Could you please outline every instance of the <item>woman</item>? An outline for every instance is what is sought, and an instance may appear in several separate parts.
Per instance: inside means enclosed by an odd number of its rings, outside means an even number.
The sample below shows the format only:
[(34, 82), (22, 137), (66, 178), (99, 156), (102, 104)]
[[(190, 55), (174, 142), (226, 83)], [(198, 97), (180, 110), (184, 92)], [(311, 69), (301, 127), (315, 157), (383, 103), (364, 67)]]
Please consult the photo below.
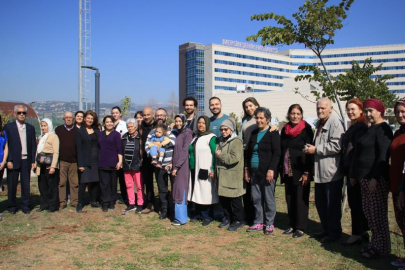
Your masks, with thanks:
[(209, 118), (206, 116), (200, 116), (197, 120), (197, 137), (192, 142), (189, 148), (191, 176), (189, 182), (188, 200), (194, 202), (203, 219), (202, 225), (205, 226), (209, 225), (214, 219), (213, 203), (214, 204), (219, 202), (217, 191), (217, 186), (214, 175), (216, 140), (216, 135), (209, 130), (210, 124)]
[(116, 106), (112, 108), (111, 113), (112, 116), (114, 121), (113, 122), (113, 126), (115, 131), (117, 131), (122, 137), (127, 131), (127, 127), (125, 121), (122, 120), (122, 115), (120, 107)]
[(188, 152), (190, 144), (193, 138), (193, 134), (192, 130), (187, 128), (186, 116), (183, 114), (175, 115), (175, 128), (172, 133), (176, 135), (176, 143), (174, 147), (172, 163), (173, 189), (172, 191), (173, 201), (175, 205), (174, 218), (172, 225), (182, 225), (186, 224), (188, 219), (187, 210), (187, 202), (186, 198), (189, 184), (189, 173), (190, 175), (189, 167)]
[(292, 235), (293, 238), (298, 238), (304, 235), (307, 228), (308, 220), (310, 185), (310, 180), (313, 169), (313, 160), (311, 155), (306, 155), (302, 151), (307, 143), (312, 143), (313, 137), (313, 132), (311, 127), (303, 118), (303, 112), (302, 107), (298, 104), (294, 104), (289, 107), (287, 115), (288, 122), (281, 132), (281, 154), (280, 163), (281, 180), (285, 185), (285, 193), (290, 227), (283, 232), (284, 235)]
[(363, 211), (362, 207), (360, 183), (357, 182), (356, 179), (351, 177), (350, 173), (351, 167), (356, 165), (353, 159), (353, 155), (355, 150), (354, 148), (358, 140), (366, 133), (368, 128), (365, 117), (363, 113), (363, 103), (358, 99), (355, 98), (350, 100), (346, 104), (346, 110), (348, 118), (351, 120), (351, 124), (349, 128), (343, 136), (342, 141), (343, 171), (347, 179), (347, 190), (348, 202), (351, 210), (352, 228), (352, 235), (341, 245), (350, 246), (357, 244), (361, 244), (363, 237), (368, 239), (368, 224)]
[(134, 116), (135, 120), (136, 119), (138, 126), (138, 127), (142, 127), (141, 126), (143, 119), (143, 111), (137, 111)]
[(225, 218), (230, 222), (228, 229), (230, 231), (236, 231), (241, 227), (245, 225), (242, 201), (242, 195), (245, 194), (245, 189), (246, 183), (243, 179), (243, 171), (244, 167), (243, 160), (243, 146), (242, 139), (233, 132), (236, 130), (236, 121), (232, 118), (228, 118), (222, 122), (220, 128), (221, 136), (218, 140), (216, 154), (216, 173), (218, 181), (218, 194), (224, 213)]
[(279, 161), (281, 152), (280, 147), (280, 136), (278, 132), (270, 132), (270, 128), (269, 123), (271, 119), (271, 112), (266, 108), (260, 107), (254, 112), (257, 128), (252, 133), (246, 146), (245, 167), (245, 179), (251, 186), (252, 196), (255, 216), (253, 225), (247, 229), (247, 232), (258, 231), (264, 230), (264, 235), (271, 235), (274, 230), (274, 220), (276, 212), (275, 191), (275, 184), (277, 176), (277, 168)]
[(78, 204), (76, 208), (77, 213), (81, 213), (84, 205), (85, 194), (85, 190), (87, 186), (90, 194), (91, 206), (94, 207), (101, 207), (101, 205), (97, 203), (97, 194), (99, 183), (98, 163), (99, 151), (98, 141), (100, 132), (99, 129), (98, 118), (95, 112), (89, 109), (84, 116), (84, 122), (80, 129), (79, 129), (76, 134), (77, 163), (79, 171), (79, 185)]
[[(46, 210), (49, 212), (54, 212), (59, 210), (58, 190), (59, 180), (58, 160), (59, 158), (59, 138), (54, 132), (52, 121), (47, 118), (41, 120), (40, 128), (43, 134), (40, 139), (37, 148), (36, 174), (38, 175), (38, 186), (40, 193), (40, 207), (36, 212), (41, 212)], [(52, 158), (52, 161), (50, 165), (38, 163), (39, 158), (38, 156), (43, 154), (51, 154)]]
[(377, 258), (381, 255), (385, 255), (390, 253), (391, 247), (388, 223), (388, 199), (389, 185), (388, 181), (389, 165), (389, 149), (393, 136), (391, 129), (383, 119), (385, 108), (382, 102), (376, 99), (369, 99), (363, 102), (365, 116), (370, 126), (367, 131), (357, 142), (355, 146), (354, 159), (355, 166), (353, 166), (350, 173), (350, 177), (355, 179), (360, 185), (362, 197), (362, 207), (372, 233), (371, 240), (367, 247), (361, 250), (362, 257), (369, 259)]
[(77, 111), (75, 114), (75, 124), (78, 129), (80, 129), (81, 125), (83, 124), (84, 116), (84, 112), (82, 111)]
[(7, 163), (8, 151), (8, 140), (6, 132), (3, 129), (3, 124), (1, 114), (0, 116), (0, 191), (4, 190), (3, 189), (3, 183), (2, 185), (3, 179), (4, 170), (5, 168)]
[(100, 132), (98, 141), (99, 147), (99, 154), (98, 165), (99, 171), (101, 192), (102, 204), (102, 211), (106, 212), (110, 209), (115, 209), (115, 203), (117, 195), (117, 171), (122, 167), (122, 154), (121, 135), (114, 128), (114, 120), (112, 116), (105, 116), (103, 120), (104, 130)]
[[(141, 139), (140, 135), (138, 131), (139, 124), (135, 118), (130, 118), (126, 121), (128, 133), (127, 131), (122, 138), (123, 163), (123, 167), (125, 182), (126, 183), (129, 205), (123, 212), (133, 211), (134, 209), (137, 213), (141, 213), (144, 201), (143, 186), (143, 180), (141, 174), (142, 152), (141, 143)], [(136, 187), (137, 201), (137, 207), (135, 207), (135, 197), (134, 186)]]

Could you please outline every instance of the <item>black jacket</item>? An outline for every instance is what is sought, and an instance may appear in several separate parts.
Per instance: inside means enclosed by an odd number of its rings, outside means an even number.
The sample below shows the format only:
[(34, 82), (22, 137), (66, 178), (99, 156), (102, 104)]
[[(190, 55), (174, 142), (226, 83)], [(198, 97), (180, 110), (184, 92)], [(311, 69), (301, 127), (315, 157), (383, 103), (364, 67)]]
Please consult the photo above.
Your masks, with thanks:
[[(281, 152), (280, 145), (280, 136), (277, 130), (272, 132), (271, 133), (268, 129), (265, 134), (258, 144), (259, 166), (259, 172), (262, 176), (266, 175), (268, 170), (273, 170), (275, 179), (277, 175), (277, 170)], [(257, 137), (260, 129), (255, 129), (252, 133), (248, 143), (246, 146), (245, 165), (250, 168), (251, 166), (251, 160), (253, 152), (253, 149), (257, 141)]]
[(304, 146), (308, 143), (310, 144), (312, 143), (314, 134), (310, 125), (307, 125), (303, 131), (296, 137), (289, 136), (285, 134), (285, 128), (282, 129), (281, 134), (281, 153), (279, 166), (282, 183), (285, 179), (284, 170), (284, 160), (287, 149), (289, 149), (289, 153), (291, 164), (293, 176), (293, 184), (298, 184), (300, 179), (304, 172), (308, 172), (311, 176), (313, 172), (313, 164), (314, 160), (312, 155), (307, 155), (303, 153)]
[[(6, 132), (8, 139), (8, 147), (9, 151), (7, 159), (7, 162), (13, 162), (13, 169), (21, 169), (22, 151), (22, 147), (19, 133), (16, 121), (9, 123), (4, 126), (4, 131)], [(26, 127), (26, 134), (27, 156), (27, 163), (29, 167), (33, 163), (35, 163), (35, 158), (37, 146), (36, 144), (35, 129), (31, 124), (25, 123)]]
[(359, 122), (355, 124), (350, 126), (349, 128), (345, 133), (342, 138), (342, 147), (343, 167), (344, 175), (349, 177), (350, 172), (351, 168), (356, 166), (355, 162), (353, 161), (355, 149), (354, 148), (358, 140), (367, 132), (368, 128), (367, 124), (365, 123)]
[(139, 132), (134, 139), (135, 141), (135, 146), (134, 153), (132, 158), (132, 162), (130, 164), (126, 162), (125, 155), (125, 149), (128, 141), (128, 137), (129, 137), (128, 133), (125, 133), (121, 139), (122, 143), (123, 166), (123, 170), (126, 171), (140, 171), (142, 159), (140, 155), (140, 141)]
[[(76, 135), (76, 139), (77, 161), (77, 166), (80, 167), (91, 167), (92, 159), (92, 152), (91, 141), (85, 126), (83, 126), (77, 131)], [(98, 140), (100, 132), (97, 128), (93, 128)], [(98, 154), (98, 149), (97, 151), (97, 156)]]

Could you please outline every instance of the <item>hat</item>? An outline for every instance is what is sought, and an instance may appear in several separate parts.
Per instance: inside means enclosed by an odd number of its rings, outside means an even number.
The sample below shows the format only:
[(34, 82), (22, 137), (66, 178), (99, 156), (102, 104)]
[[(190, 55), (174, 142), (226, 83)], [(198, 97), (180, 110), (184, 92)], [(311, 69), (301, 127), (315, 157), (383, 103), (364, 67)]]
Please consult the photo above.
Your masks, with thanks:
[(236, 123), (234, 119), (230, 117), (231, 118), (228, 118), (222, 122), (221, 127), (224, 126), (225, 126), (232, 130), (233, 132), (236, 128)]
[(385, 109), (384, 105), (380, 100), (376, 99), (369, 99), (363, 102), (364, 107), (368, 107), (373, 108), (381, 113), (381, 117), (384, 117)]

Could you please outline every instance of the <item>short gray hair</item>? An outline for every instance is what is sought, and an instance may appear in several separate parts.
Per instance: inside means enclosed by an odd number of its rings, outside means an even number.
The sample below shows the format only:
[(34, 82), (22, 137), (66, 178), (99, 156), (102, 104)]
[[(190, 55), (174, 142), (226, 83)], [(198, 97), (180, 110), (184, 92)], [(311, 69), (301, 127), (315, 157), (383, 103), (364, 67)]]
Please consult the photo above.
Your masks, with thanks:
[(332, 107), (332, 103), (330, 99), (326, 97), (325, 97), (318, 99), (316, 104), (318, 105), (320, 102), (327, 102), (328, 103), (330, 107)]
[(136, 119), (134, 118), (130, 118), (126, 120), (126, 124), (128, 125), (130, 123), (134, 125), (136, 127), (138, 127), (138, 123)]
[(255, 117), (256, 117), (258, 113), (264, 113), (265, 118), (270, 121), (271, 121), (271, 114), (270, 110), (264, 107), (260, 107), (256, 109), (254, 113)]
[(73, 118), (74, 116), (73, 112), (69, 111), (68, 111), (64, 113), (63, 120), (66, 116), (66, 114), (71, 114)]
[(18, 113), (17, 112), (19, 108), (23, 108), (25, 111), (26, 113), (28, 109), (27, 108), (27, 107), (21, 104), (17, 104), (19, 105), (15, 105), (14, 108), (14, 113)]

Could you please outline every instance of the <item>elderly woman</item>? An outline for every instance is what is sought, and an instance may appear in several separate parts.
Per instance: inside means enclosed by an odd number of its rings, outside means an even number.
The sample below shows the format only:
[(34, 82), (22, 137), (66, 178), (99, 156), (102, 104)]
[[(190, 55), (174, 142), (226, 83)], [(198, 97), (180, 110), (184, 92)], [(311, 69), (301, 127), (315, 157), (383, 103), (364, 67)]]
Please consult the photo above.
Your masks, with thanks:
[(77, 131), (76, 136), (77, 164), (79, 171), (79, 183), (78, 204), (76, 208), (77, 213), (81, 213), (84, 205), (85, 193), (86, 188), (88, 185), (88, 190), (90, 194), (91, 206), (94, 207), (101, 207), (101, 205), (97, 203), (97, 194), (99, 183), (99, 173), (98, 169), (99, 153), (99, 148), (98, 143), (100, 131), (99, 130), (98, 118), (95, 112), (89, 109), (84, 116), (84, 122), (80, 129)]
[[(144, 201), (143, 188), (143, 180), (141, 174), (142, 153), (141, 142), (141, 138), (138, 132), (138, 128), (139, 124), (135, 118), (129, 118), (126, 122), (128, 132), (124, 134), (122, 138), (123, 164), (123, 168), (129, 203), (129, 206), (122, 212), (136, 211), (136, 213), (141, 213)], [(134, 186), (136, 187), (137, 201), (137, 207), (135, 207), (135, 199)]]
[(313, 168), (313, 160), (311, 156), (306, 154), (302, 151), (307, 143), (311, 143), (313, 139), (313, 132), (311, 127), (303, 118), (303, 112), (302, 107), (298, 104), (294, 104), (289, 107), (287, 115), (288, 122), (281, 132), (281, 155), (280, 162), (281, 180), (285, 185), (285, 194), (290, 225), (291, 226), (282, 233), (285, 235), (292, 235), (294, 239), (303, 236), (307, 228), (308, 220), (310, 185), (310, 179)]
[(264, 235), (272, 235), (274, 228), (274, 220), (276, 213), (275, 188), (275, 184), (277, 176), (277, 169), (281, 153), (280, 146), (280, 135), (277, 131), (270, 132), (269, 122), (271, 121), (271, 112), (266, 108), (260, 107), (255, 110), (255, 116), (257, 128), (252, 133), (246, 146), (245, 165), (245, 179), (251, 186), (253, 203), (255, 214), (254, 222), (252, 226), (247, 229), (247, 232), (258, 231), (264, 230)]
[(188, 153), (189, 147), (194, 135), (191, 129), (187, 128), (186, 116), (183, 114), (175, 115), (175, 128), (172, 132), (176, 137), (176, 143), (174, 147), (172, 162), (173, 187), (172, 194), (175, 206), (174, 219), (171, 225), (184, 225), (188, 221), (187, 206), (187, 202), (186, 198), (189, 185), (189, 174), (190, 176)]
[(58, 192), (59, 176), (58, 166), (59, 152), (59, 138), (54, 132), (52, 121), (47, 118), (41, 119), (41, 125), (40, 127), (43, 135), (40, 139), (37, 147), (36, 168), (36, 173), (38, 176), (38, 185), (40, 193), (40, 207), (36, 212), (41, 212), (46, 210), (49, 212), (54, 212), (59, 210)]
[(350, 177), (360, 183), (362, 198), (362, 204), (364, 213), (369, 225), (372, 234), (370, 243), (361, 252), (362, 257), (369, 259), (377, 258), (381, 255), (385, 255), (390, 253), (391, 247), (388, 223), (388, 199), (389, 185), (388, 181), (389, 165), (389, 149), (393, 136), (391, 129), (387, 123), (383, 120), (385, 108), (382, 102), (376, 99), (369, 99), (363, 102), (365, 116), (370, 126), (365, 134), (356, 142), (353, 161), (355, 165), (351, 168)]
[(82, 111), (77, 111), (75, 114), (75, 119), (74, 123), (77, 128), (80, 129), (80, 128), (84, 121), (84, 112)]
[(209, 130), (210, 124), (209, 118), (206, 116), (200, 116), (197, 120), (197, 137), (192, 142), (189, 148), (191, 176), (189, 183), (188, 200), (193, 202), (196, 204), (196, 208), (200, 210), (203, 221), (202, 225), (205, 226), (209, 225), (214, 219), (213, 205), (219, 202), (217, 191), (217, 184), (214, 173), (215, 161), (216, 137), (214, 133)]
[(363, 211), (360, 184), (356, 179), (351, 177), (350, 172), (351, 168), (356, 165), (353, 159), (356, 143), (367, 131), (368, 127), (366, 123), (367, 122), (363, 112), (363, 103), (358, 99), (355, 98), (350, 100), (346, 104), (346, 109), (347, 115), (351, 122), (349, 129), (344, 134), (342, 140), (342, 148), (343, 168), (344, 174), (347, 178), (347, 190), (348, 202), (351, 210), (352, 228), (352, 235), (348, 238), (346, 242), (342, 243), (343, 246), (351, 246), (357, 244), (361, 244), (363, 237), (368, 239), (368, 224)]
[(228, 118), (222, 122), (220, 127), (221, 137), (220, 136), (217, 143), (216, 158), (216, 170), (218, 181), (218, 193), (225, 217), (230, 222), (231, 222), (228, 228), (229, 231), (236, 231), (241, 227), (245, 225), (242, 201), (242, 195), (245, 194), (245, 189), (246, 183), (243, 179), (243, 170), (244, 166), (243, 161), (243, 146), (242, 139), (235, 134), (236, 126), (236, 121), (232, 118)]

